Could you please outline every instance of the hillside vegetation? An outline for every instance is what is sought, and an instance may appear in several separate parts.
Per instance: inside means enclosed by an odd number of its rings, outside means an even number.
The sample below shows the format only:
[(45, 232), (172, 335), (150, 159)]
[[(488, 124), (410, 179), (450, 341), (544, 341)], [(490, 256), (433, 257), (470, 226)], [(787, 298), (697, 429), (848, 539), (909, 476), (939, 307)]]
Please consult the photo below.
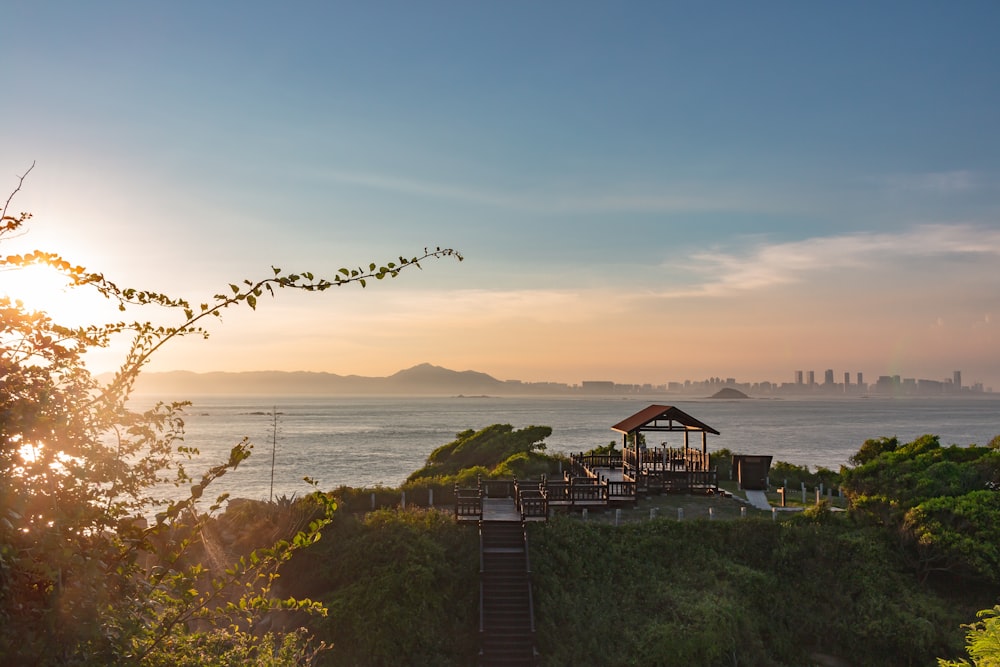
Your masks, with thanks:
[[(988, 571), (969, 568), (927, 571), (920, 557), (922, 546), (911, 542), (906, 522), (877, 521), (859, 483), (879, 464), (885, 477), (904, 469), (918, 476), (909, 460), (939, 449), (925, 441), (893, 449), (868, 442), (861, 450), (883, 449), (843, 475), (855, 509), (848, 513), (832, 513), (824, 504), (775, 522), (768, 516), (723, 521), (658, 519), (618, 525), (568, 515), (528, 528), (541, 665), (807, 665), (816, 654), (836, 656), (852, 665), (935, 665), (937, 657), (956, 658), (963, 654), (964, 624), (997, 602), (1000, 589)], [(475, 664), (478, 626), (478, 534), (473, 527), (456, 525), (448, 511), (414, 509), (338, 513), (318, 544), (297, 554), (283, 571), (287, 592), (324, 601), (330, 615), (310, 621), (310, 630), (333, 647), (319, 658), (326, 665)], [(427, 464), (454, 460), (471, 445), (489, 443), (494, 468), (505, 452), (523, 449), (539, 431), (517, 432), (503, 425), (465, 434), (433, 453)], [(975, 466), (981, 485), (997, 482), (996, 448), (963, 448), (965, 465)], [(938, 456), (955, 459), (957, 449)], [(475, 456), (462, 464), (476, 465)]]

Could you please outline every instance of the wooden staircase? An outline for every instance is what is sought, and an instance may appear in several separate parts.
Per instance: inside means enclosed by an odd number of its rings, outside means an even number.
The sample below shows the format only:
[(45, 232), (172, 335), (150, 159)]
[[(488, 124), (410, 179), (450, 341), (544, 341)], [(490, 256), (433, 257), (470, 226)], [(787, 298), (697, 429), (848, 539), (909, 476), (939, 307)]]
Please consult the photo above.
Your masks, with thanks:
[(536, 665), (538, 657), (536, 649), (532, 598), (526, 536), (523, 523), (519, 521), (481, 521), (480, 526), (480, 636), (481, 638), (479, 667)]

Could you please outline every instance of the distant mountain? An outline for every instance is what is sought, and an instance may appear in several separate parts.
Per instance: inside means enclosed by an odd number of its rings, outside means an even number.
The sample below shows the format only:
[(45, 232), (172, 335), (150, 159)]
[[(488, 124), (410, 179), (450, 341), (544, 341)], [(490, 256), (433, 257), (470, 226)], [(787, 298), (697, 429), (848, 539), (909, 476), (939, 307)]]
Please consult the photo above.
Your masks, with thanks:
[(495, 392), (504, 388), (506, 384), (485, 373), (474, 371), (455, 371), (427, 363), (423, 363), (408, 369), (402, 370), (385, 379), (387, 385), (395, 388), (418, 389), (426, 387), (448, 387), (459, 393), (480, 392), (486, 393)]
[(321, 395), (328, 394), (351, 395), (456, 395), (512, 393), (510, 385), (484, 373), (473, 371), (456, 371), (424, 363), (386, 377), (346, 376), (329, 373), (300, 371), (294, 372), (270, 371), (193, 373), (189, 371), (151, 372), (141, 374), (136, 385), (136, 393), (180, 396), (207, 394), (258, 395)]

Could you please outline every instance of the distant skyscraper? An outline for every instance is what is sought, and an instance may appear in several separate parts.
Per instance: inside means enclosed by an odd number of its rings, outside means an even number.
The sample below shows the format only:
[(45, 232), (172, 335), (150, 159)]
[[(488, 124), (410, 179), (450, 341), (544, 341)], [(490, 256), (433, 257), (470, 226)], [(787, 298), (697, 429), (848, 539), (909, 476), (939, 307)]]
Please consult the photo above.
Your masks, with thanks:
[(807, 372), (807, 384), (812, 387), (815, 383), (815, 372), (811, 370)]
[(803, 372), (802, 370), (799, 370), (795, 371), (795, 382), (798, 386), (803, 384)]
[(830, 385), (834, 384), (834, 371), (831, 369), (826, 369), (824, 376), (824, 384)]
[(962, 385), (961, 370), (956, 370), (953, 374), (953, 382), (955, 390), (961, 389)]
[(859, 387), (863, 385), (863, 373), (861, 372), (857, 372), (857, 384)]
[(846, 371), (844, 373), (844, 382), (845, 388), (849, 386), (850, 384), (850, 373)]

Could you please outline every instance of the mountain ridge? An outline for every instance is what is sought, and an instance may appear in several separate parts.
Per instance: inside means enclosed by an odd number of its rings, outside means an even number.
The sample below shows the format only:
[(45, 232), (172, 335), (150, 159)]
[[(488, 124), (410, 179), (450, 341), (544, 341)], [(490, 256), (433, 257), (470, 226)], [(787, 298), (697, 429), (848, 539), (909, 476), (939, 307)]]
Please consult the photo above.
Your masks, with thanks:
[(314, 371), (244, 371), (238, 372), (216, 371), (201, 373), (186, 370), (141, 373), (134, 388), (137, 394), (208, 394), (257, 395), (286, 394), (313, 395), (377, 395), (381, 394), (434, 395), (524, 393), (528, 385), (504, 382), (480, 371), (457, 371), (427, 363), (422, 363), (383, 377), (339, 374)]

